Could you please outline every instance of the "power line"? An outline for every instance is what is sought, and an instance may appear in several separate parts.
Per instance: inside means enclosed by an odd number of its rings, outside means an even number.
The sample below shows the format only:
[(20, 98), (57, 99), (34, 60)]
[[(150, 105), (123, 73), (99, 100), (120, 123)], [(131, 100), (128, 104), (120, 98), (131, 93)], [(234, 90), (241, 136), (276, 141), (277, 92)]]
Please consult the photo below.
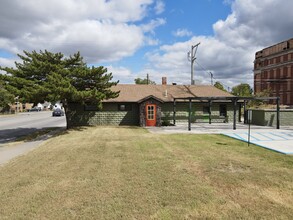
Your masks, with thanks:
[(213, 80), (220, 82), (220, 83), (228, 89), (228, 92), (230, 92), (230, 87), (221, 82), (219, 79), (215, 78), (213, 73), (212, 72), (208, 70), (199, 63), (197, 62), (199, 61), (195, 61), (199, 66), (199, 67), (211, 76), (211, 83), (213, 86)]

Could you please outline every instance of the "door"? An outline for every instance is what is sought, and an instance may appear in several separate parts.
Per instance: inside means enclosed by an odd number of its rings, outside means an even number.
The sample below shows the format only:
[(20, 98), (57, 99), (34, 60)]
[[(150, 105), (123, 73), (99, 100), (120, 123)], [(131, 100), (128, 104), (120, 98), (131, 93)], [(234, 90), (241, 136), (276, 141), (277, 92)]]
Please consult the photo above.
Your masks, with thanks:
[(146, 126), (156, 126), (156, 105), (152, 104), (148, 104), (150, 105), (146, 105)]

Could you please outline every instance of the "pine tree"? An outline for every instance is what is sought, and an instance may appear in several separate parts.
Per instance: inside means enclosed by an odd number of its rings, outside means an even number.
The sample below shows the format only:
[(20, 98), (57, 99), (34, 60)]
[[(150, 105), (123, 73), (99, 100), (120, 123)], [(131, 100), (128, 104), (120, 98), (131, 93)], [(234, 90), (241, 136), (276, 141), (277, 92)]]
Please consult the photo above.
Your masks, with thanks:
[(11, 94), (5, 89), (4, 90), (3, 82), (0, 81), (0, 112), (5, 110), (9, 108), (9, 104), (12, 104), (14, 101), (14, 96)]
[(4, 68), (0, 67), (0, 69), (6, 72), (6, 74), (0, 76), (5, 83), (4, 85), (5, 89), (16, 96), (20, 96), (22, 101), (37, 103), (45, 100), (51, 102), (62, 101), (66, 115), (69, 109), (69, 103), (73, 102), (82, 104), (87, 103), (101, 107), (102, 100), (118, 97), (119, 92), (113, 92), (110, 88), (119, 82), (111, 82), (112, 78), (113, 78), (112, 73), (107, 73), (107, 69), (101, 66), (99, 67), (88, 67), (81, 56), (79, 52), (72, 56), (66, 57), (61, 53), (51, 53), (46, 50), (38, 52), (34, 51), (30, 52), (24, 51), (24, 55), (18, 55), (22, 61), (21, 63), (16, 62), (16, 68)]

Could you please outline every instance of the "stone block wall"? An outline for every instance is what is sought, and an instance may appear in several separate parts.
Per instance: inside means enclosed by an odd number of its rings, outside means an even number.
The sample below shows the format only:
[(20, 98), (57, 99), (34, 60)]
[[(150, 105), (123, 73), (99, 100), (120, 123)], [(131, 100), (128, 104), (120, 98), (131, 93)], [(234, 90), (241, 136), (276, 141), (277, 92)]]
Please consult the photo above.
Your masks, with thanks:
[(85, 110), (84, 106), (79, 104), (71, 103), (69, 106), (70, 110), (67, 114), (67, 122), (70, 127), (78, 126), (95, 125), (139, 125), (139, 115), (138, 104), (133, 103), (130, 111), (118, 111), (118, 103), (104, 103), (102, 110)]
[(155, 104), (156, 106), (156, 126), (159, 127), (161, 126), (161, 107), (162, 103), (161, 103), (156, 100), (151, 98), (141, 103), (140, 102), (139, 109), (139, 125), (143, 127), (147, 126), (146, 125), (146, 105), (151, 104)]
[[(252, 124), (263, 126), (276, 126), (277, 118), (277, 114), (276, 110), (272, 109), (253, 109), (252, 112)], [(293, 126), (293, 109), (281, 109), (280, 112), (280, 126)]]

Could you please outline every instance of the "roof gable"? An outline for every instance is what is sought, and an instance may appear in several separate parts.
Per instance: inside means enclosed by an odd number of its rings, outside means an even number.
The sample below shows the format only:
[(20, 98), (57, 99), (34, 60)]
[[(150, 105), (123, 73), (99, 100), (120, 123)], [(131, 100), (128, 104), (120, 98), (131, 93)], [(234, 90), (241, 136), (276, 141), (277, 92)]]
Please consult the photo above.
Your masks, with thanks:
[(138, 103), (141, 103), (145, 101), (150, 99), (154, 99), (159, 102), (163, 103), (164, 101), (152, 95), (148, 96), (138, 101)]

